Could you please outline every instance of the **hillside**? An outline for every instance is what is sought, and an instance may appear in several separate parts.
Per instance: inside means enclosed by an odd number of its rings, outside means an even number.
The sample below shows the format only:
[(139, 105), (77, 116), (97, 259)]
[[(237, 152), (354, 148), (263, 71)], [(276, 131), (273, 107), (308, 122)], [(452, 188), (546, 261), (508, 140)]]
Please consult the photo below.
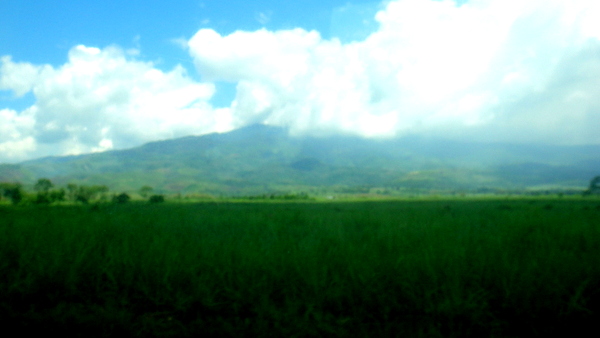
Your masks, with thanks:
[(137, 148), (76, 156), (50, 157), (23, 162), (17, 165), (0, 165), (0, 181), (18, 181), (31, 185), (37, 178), (45, 177), (60, 185), (70, 182), (81, 184), (105, 184), (115, 191), (134, 191), (145, 185), (151, 185), (158, 191), (169, 193), (205, 193), (221, 195), (236, 195), (309, 190), (365, 191), (371, 187), (419, 191), (426, 190), (474, 190), (482, 188), (522, 189), (534, 187), (585, 187), (591, 177), (600, 173), (600, 146), (551, 146), (469, 143), (412, 137), (389, 140), (372, 140), (349, 136), (309, 137), (290, 137), (285, 129), (261, 125), (254, 125), (227, 133), (202, 135), (149, 143)]

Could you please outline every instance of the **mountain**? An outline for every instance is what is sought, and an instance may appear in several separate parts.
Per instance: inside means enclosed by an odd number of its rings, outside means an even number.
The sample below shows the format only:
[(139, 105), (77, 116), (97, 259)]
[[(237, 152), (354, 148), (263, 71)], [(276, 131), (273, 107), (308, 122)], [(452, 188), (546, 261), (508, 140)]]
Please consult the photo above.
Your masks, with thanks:
[(410, 191), (429, 190), (473, 190), (481, 188), (521, 189), (535, 187), (585, 187), (593, 176), (600, 174), (600, 146), (551, 146), (472, 143), (417, 137), (413, 136), (390, 140), (365, 139), (353, 136), (291, 137), (284, 128), (261, 125), (254, 125), (226, 133), (217, 133), (149, 143), (137, 148), (74, 156), (41, 158), (14, 165), (0, 165), (0, 181), (19, 181), (30, 185), (38, 178), (45, 177), (60, 185), (68, 183), (108, 185), (112, 191), (135, 191), (144, 185), (150, 185), (157, 191), (168, 193), (205, 193), (221, 195), (238, 195), (296, 191), (321, 191), (330, 190), (354, 192), (364, 192), (373, 187)]

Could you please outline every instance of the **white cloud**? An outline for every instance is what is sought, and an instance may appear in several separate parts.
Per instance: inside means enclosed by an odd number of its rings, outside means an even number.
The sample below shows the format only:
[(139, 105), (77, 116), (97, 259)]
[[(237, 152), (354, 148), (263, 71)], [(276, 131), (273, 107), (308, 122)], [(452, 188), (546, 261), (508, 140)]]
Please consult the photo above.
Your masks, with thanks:
[(376, 16), (380, 28), (363, 41), (346, 44), (321, 38), (318, 32), (302, 30), (235, 32), (225, 37), (210, 29), (200, 30), (189, 42), (190, 52), (201, 75), (208, 79), (238, 82), (237, 96), (231, 108), (237, 125), (259, 122), (290, 126), (295, 133), (310, 132), (345, 131), (367, 136), (389, 136), (410, 133), (440, 134), (444, 136), (521, 142), (600, 143), (600, 134), (597, 129), (600, 108), (596, 98), (600, 92), (600, 23), (600, 6), (596, 0), (535, 0), (529, 1), (473, 0), (461, 6), (452, 1), (414, 0), (390, 1)]
[(217, 109), (208, 104), (216, 88), (209, 82), (199, 83), (188, 77), (184, 68), (178, 66), (167, 72), (159, 70), (151, 63), (135, 60), (136, 54), (125, 52), (114, 46), (101, 49), (79, 45), (70, 50), (68, 62), (59, 67), (12, 61), (10, 56), (0, 56), (0, 90), (11, 90), (17, 98), (32, 91), (36, 100), (34, 105), (20, 112), (6, 109), (0, 111), (0, 161), (12, 161), (39, 156), (68, 154), (131, 147), (153, 140), (225, 130), (258, 122), (288, 126), (294, 134), (346, 132), (370, 137), (421, 134), (479, 140), (576, 144), (599, 143), (600, 100), (600, 2), (593, 0), (472, 0), (461, 6), (450, 0), (398, 0), (388, 2), (375, 17), (379, 28), (361, 41), (343, 43), (336, 39), (323, 39), (319, 32), (300, 29), (273, 31), (263, 29), (252, 32), (239, 31), (223, 36), (211, 29), (200, 29), (186, 44), (203, 81), (223, 81), (237, 83), (237, 96), (230, 107)]
[(36, 156), (72, 154), (136, 146), (148, 141), (229, 129), (228, 110), (214, 111), (208, 102), (214, 92), (213, 84), (195, 82), (188, 77), (185, 70), (179, 66), (168, 72), (157, 70), (152, 64), (129, 59), (123, 51), (115, 47), (101, 49), (79, 45), (70, 50), (68, 62), (58, 68), (13, 62), (9, 57), (2, 57), (0, 79), (3, 89), (12, 89), (18, 96), (32, 91), (36, 99), (35, 104), (21, 113), (4, 109), (0, 115), (0, 161), (28, 158)]
[(15, 110), (3, 109), (0, 112), (0, 153), (5, 159), (13, 161), (22, 160), (27, 157), (23, 156), (27, 153), (35, 150), (35, 139), (31, 136), (35, 122), (32, 116), (26, 112), (20, 115)]
[(4, 56), (0, 58), (0, 90), (12, 90), (17, 97), (21, 97), (31, 90), (38, 78), (39, 73), (42, 67), (38, 67), (27, 63), (14, 63), (10, 56)]

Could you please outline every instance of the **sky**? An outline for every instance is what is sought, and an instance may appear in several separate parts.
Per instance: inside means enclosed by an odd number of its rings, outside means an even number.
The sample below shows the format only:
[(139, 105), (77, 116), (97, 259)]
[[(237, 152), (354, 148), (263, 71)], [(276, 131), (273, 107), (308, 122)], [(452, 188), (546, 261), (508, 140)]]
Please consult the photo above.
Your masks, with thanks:
[(579, 145), (600, 143), (600, 0), (395, 0), (387, 1), (335, 0), (260, 0), (256, 1), (194, 0), (163, 1), (151, 0), (0, 0), (0, 163), (12, 163), (40, 157), (70, 155), (135, 147), (151, 141), (216, 132), (225, 132), (256, 123), (288, 127), (292, 135), (329, 135), (339, 133), (382, 139), (411, 135), (430, 136), (467, 141)]

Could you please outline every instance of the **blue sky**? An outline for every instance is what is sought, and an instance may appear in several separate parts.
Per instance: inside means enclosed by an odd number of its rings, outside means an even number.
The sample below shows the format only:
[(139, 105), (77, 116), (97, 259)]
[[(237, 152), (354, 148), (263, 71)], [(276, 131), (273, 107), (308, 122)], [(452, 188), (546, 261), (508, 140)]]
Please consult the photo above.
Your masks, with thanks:
[(3, 0), (0, 4), (0, 162), (15, 162), (41, 156), (74, 154), (134, 147), (150, 141), (215, 132), (223, 132), (254, 123), (288, 126), (292, 134), (327, 134), (340, 132), (382, 138), (419, 134), (477, 141), (525, 143), (599, 144), (600, 90), (600, 2), (593, 0), (490, 0), (292, 1), (145, 1)]
[[(0, 55), (11, 55), (14, 60), (58, 66), (66, 62), (68, 52), (72, 47), (80, 44), (99, 47), (117, 45), (123, 48), (136, 48), (140, 50), (139, 59), (153, 61), (158, 69), (169, 70), (179, 63), (193, 70), (193, 63), (186, 50), (175, 43), (175, 39), (188, 39), (201, 28), (212, 28), (222, 34), (229, 34), (237, 30), (256, 30), (264, 27), (273, 30), (289, 29), (300, 27), (309, 30), (317, 30), (326, 38), (335, 36), (345, 41), (349, 41), (355, 38), (363, 38), (376, 28), (374, 16), (381, 5), (378, 1), (314, 0), (300, 0), (278, 1), (266, 0), (252, 1), (232, 0), (228, 1), (208, 0), (201, 1), (179, 0), (172, 2), (153, 0), (100, 1), (82, 0), (3, 0), (0, 4)], [(34, 99), (31, 95), (17, 102), (4, 92), (0, 99), (0, 104), (10, 108), (23, 108)], [(214, 101), (220, 105), (228, 104), (232, 98), (232, 87), (221, 84), (226, 93), (222, 93)], [(190, 75), (200, 77), (193, 71)]]
[[(291, 29), (301, 27), (307, 30), (317, 30), (326, 38), (337, 36), (345, 39), (356, 33), (342, 30), (349, 28), (360, 32), (363, 18), (375, 24), (374, 16), (381, 3), (375, 1), (320, 0), (256, 1), (231, 0), (227, 1), (209, 0), (199, 1), (179, 0), (172, 2), (152, 0), (101, 1), (81, 0), (3, 0), (0, 4), (0, 55), (12, 55), (14, 59), (36, 63), (63, 64), (66, 60), (68, 51), (74, 46), (80, 44), (100, 47), (115, 44), (125, 48), (141, 48), (143, 58), (160, 62), (157, 66), (166, 69), (182, 62), (190, 62), (187, 52), (173, 43), (174, 38), (188, 39), (201, 28), (212, 28), (224, 35), (240, 30), (253, 31), (264, 27), (271, 30)], [(332, 31), (332, 22), (336, 27)], [(351, 10), (344, 11), (345, 6)], [(366, 16), (360, 17), (362, 11)]]

